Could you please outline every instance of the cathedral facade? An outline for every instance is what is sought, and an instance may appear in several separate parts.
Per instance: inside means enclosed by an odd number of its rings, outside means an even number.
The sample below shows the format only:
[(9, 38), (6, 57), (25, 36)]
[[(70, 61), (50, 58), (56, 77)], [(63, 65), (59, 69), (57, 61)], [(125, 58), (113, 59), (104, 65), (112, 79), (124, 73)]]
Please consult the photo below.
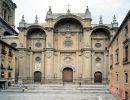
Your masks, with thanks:
[(71, 82), (94, 83), (104, 83), (108, 82), (109, 74), (109, 67), (108, 46), (114, 35), (117, 29), (118, 25), (115, 15), (111, 24), (104, 24), (101, 16), (98, 24), (92, 24), (91, 12), (90, 12), (88, 6), (85, 13), (73, 13), (69, 10), (65, 13), (53, 13), (50, 6), (46, 16), (46, 23), (39, 23), (37, 16), (34, 23), (27, 23), (24, 18), (24, 15), (22, 18), (18, 28), (20, 33), (17, 35), (10, 35), (2, 36), (3, 40), (15, 47), (19, 50), (16, 56), (16, 79), (18, 82), (31, 83), (35, 82), (44, 83), (54, 83)]
[(97, 83), (95, 82), (103, 83), (108, 81), (109, 68), (108, 49), (107, 50), (108, 45), (115, 33), (118, 24), (116, 21), (115, 16), (112, 23), (113, 24), (103, 24), (102, 17), (100, 17), (100, 19), (99, 24), (92, 24), (91, 21), (92, 21), (91, 14), (88, 8), (88, 6), (85, 13), (79, 13), (75, 14), (71, 13), (69, 9), (68, 9), (67, 13), (52, 13), (51, 7), (50, 7), (47, 13), (46, 18), (46, 23), (41, 23), (43, 24), (38, 23), (38, 18), (36, 17), (35, 23), (31, 24), (25, 22), (24, 16), (23, 16), (18, 28), (19, 30), (19, 53), (18, 57), (19, 75), (18, 80), (22, 79), (25, 83), (28, 82), (56, 83), (65, 82), (80, 82), (78, 81), (85, 83)]

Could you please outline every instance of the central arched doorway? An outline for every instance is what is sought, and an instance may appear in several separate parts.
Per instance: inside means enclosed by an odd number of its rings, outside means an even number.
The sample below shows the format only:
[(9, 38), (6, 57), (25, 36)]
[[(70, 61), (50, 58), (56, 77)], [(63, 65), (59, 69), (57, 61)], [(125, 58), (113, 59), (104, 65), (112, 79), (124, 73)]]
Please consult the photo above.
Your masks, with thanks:
[(35, 73), (34, 71), (34, 82), (41, 82), (41, 72), (40, 71), (36, 71)]
[(98, 71), (99, 72), (95, 72), (94, 77), (94, 82), (97, 83), (102, 83), (102, 73)]
[(63, 71), (63, 82), (73, 82), (73, 72), (72, 68), (64, 68)]

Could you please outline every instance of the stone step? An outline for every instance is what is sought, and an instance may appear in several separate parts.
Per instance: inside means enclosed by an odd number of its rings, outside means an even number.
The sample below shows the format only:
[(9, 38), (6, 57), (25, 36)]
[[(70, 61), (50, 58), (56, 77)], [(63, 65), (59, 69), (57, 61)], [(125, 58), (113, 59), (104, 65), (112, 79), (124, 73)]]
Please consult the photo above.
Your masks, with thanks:
[[(38, 87), (51, 88), (58, 88), (65, 87), (69, 87), (73, 88), (80, 87), (79, 85), (71, 85), (65, 84), (64, 86), (61, 84), (56, 85), (44, 84), (45, 85), (41, 84), (43, 85), (31, 84), (27, 84), (23, 85), (14, 85), (11, 87), (18, 87), (16, 88), (24, 86), (29, 87), (34, 87), (38, 88)], [(107, 88), (107, 85), (81, 85), (81, 88), (91, 88), (89, 87), (94, 88)]]
[[(108, 91), (103, 91), (95, 90), (97, 91), (90, 90), (92, 91), (88, 90), (90, 91), (81, 91), (73, 90), (75, 91), (69, 90), (64, 91), (66, 90), (24, 90), (25, 93), (47, 93), (51, 94), (49, 93), (56, 94), (69, 94), (67, 93), (71, 94), (69, 93), (73, 94), (78, 93), (93, 94), (94, 93), (99, 94), (97, 93), (101, 94), (99, 93), (106, 94), (110, 94), (110, 92)], [(14, 92), (19, 93), (17, 92), (22, 92), (22, 88), (21, 90), (4, 90), (1, 92)]]

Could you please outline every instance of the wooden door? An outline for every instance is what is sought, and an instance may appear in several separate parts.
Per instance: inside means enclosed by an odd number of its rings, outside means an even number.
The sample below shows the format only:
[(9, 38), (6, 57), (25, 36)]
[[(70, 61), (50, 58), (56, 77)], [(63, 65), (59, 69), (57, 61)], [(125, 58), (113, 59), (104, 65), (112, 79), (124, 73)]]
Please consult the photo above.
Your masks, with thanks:
[(34, 82), (41, 82), (41, 72), (40, 71), (36, 71), (35, 73), (34, 71)]
[(101, 83), (102, 81), (102, 73), (100, 72), (95, 72), (94, 77), (95, 84), (96, 83)]
[(63, 82), (73, 82), (73, 70), (70, 68), (65, 68), (63, 71)]

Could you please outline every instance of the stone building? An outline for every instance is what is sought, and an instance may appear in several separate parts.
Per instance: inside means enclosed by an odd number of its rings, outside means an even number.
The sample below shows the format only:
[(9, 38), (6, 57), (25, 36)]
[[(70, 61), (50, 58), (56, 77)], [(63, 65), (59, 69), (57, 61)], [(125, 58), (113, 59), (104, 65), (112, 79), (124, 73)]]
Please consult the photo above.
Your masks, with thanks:
[(12, 82), (13, 84), (15, 80), (15, 50), (17, 50), (13, 47), (11, 47), (16, 45), (16, 44), (12, 42), (11, 45), (10, 45), (5, 42), (10, 41), (10, 43), (12, 39), (14, 42), (17, 37), (18, 37), (18, 33), (15, 31), (14, 27), (15, 29), (15, 11), (16, 5), (11, 1), (13, 0), (0, 0), (0, 88), (7, 88), (9, 84), (10, 86)]
[[(5, 19), (4, 22), (9, 23), (12, 31), (8, 32), (4, 35), (6, 29), (2, 28), (1, 35), (2, 40), (3, 40), (15, 47), (19, 50), (16, 57), (17, 62), (16, 73), (16, 77), (19, 82), (31, 83), (35, 82), (48, 83), (74, 82), (91, 83), (105, 83), (108, 81), (109, 67), (109, 61), (108, 63), (109, 57), (108, 46), (116, 32), (118, 27), (118, 24), (114, 15), (112, 23), (108, 24), (104, 24), (101, 16), (98, 24), (92, 24), (92, 20), (91, 13), (87, 6), (85, 13), (71, 13), (69, 8), (66, 13), (53, 13), (50, 6), (46, 16), (45, 23), (38, 23), (38, 17), (36, 16), (34, 23), (27, 23), (24, 18), (24, 15), (22, 18), (18, 28), (19, 30), (19, 34), (13, 30), (14, 22), (14, 17), (16, 5), (10, 0), (3, 0), (0, 2), (1, 6), (0, 7), (4, 7), (4, 3), (6, 3), (6, 7), (11, 9), (11, 12), (6, 15), (6, 18), (2, 17), (1, 18)], [(7, 15), (11, 13), (12, 19)]]
[(110, 61), (109, 65), (110, 69), (110, 80), (109, 87), (111, 91), (119, 96), (119, 100), (130, 100), (130, 78), (129, 80), (130, 74), (130, 10), (127, 15), (121, 25), (118, 31), (111, 42), (109, 46), (109, 54), (110, 60), (108, 61)]
[(16, 49), (13, 47), (4, 42), (5, 41), (0, 40), (0, 88), (4, 88), (2, 89), (6, 88), (12, 84), (10, 83), (15, 83), (15, 53)]
[(109, 69), (108, 58), (108, 46), (117, 29), (118, 25), (117, 21), (115, 16), (111, 24), (103, 24), (103, 20), (101, 16), (98, 24), (92, 24), (91, 12), (90, 12), (88, 6), (86, 9), (85, 13), (73, 13), (69, 10), (65, 13), (53, 13), (51, 9), (51, 7), (49, 7), (49, 9), (46, 15), (46, 23), (39, 23), (38, 21), (38, 17), (36, 16), (34, 23), (27, 23), (24, 18), (24, 15), (22, 18), (18, 28), (19, 30), (19, 34), (17, 37), (17, 41), (8, 41), (11, 45), (11, 42), (15, 42), (19, 51), (18, 56), (17, 54), (18, 60), (18, 64), (19, 68), (18, 79), (20, 81), (24, 81), (25, 83), (34, 82), (51, 83), (72, 82), (93, 83), (106, 83), (108, 80), (108, 73)]

